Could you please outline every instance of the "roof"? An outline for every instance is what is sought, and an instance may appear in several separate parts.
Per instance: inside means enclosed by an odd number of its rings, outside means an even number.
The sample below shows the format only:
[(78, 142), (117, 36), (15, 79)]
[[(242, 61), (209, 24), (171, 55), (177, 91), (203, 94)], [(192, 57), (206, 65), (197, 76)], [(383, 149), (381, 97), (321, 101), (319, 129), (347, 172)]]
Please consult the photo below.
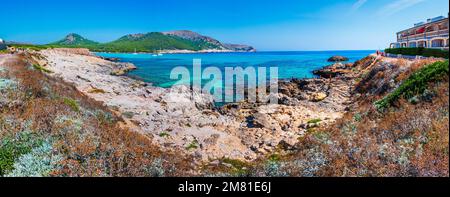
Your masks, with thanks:
[(450, 19), (448, 18), (444, 18), (436, 21), (430, 22), (425, 23), (421, 25), (412, 27), (405, 30), (404, 30), (397, 32), (397, 34), (400, 33), (414, 29), (420, 28), (426, 26), (430, 24), (440, 23), (441, 22)]

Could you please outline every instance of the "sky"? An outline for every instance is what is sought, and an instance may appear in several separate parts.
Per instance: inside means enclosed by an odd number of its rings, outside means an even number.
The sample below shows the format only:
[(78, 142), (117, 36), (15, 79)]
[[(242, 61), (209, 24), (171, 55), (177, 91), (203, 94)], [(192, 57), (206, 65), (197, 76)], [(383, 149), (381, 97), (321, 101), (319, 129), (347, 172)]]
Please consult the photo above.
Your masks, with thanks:
[(191, 30), (217, 39), (226, 43), (235, 43), (251, 45), (261, 51), (294, 51), (317, 50), (348, 50), (383, 49), (396, 39), (396, 32), (413, 26), (413, 24), (440, 15), (448, 16), (449, 8), (449, 0), (262, 0), (128, 0), (74, 0), (70, 1), (48, 0), (33, 1), (25, 0), (0, 1), (0, 39), (9, 40), (38, 44), (43, 44), (59, 40), (69, 33), (77, 33), (89, 39), (101, 42), (109, 42), (127, 34), (179, 30)]

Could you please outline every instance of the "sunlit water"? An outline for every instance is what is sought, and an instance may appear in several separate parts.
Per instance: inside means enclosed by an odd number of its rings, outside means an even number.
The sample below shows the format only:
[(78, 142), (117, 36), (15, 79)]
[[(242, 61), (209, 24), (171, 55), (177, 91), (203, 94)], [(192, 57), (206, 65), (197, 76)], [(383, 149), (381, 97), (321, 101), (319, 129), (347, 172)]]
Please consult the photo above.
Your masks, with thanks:
[[(123, 62), (130, 62), (136, 65), (138, 69), (130, 72), (129, 76), (135, 77), (159, 87), (169, 87), (179, 80), (170, 79), (170, 73), (174, 67), (183, 66), (192, 71), (193, 59), (201, 59), (202, 65), (202, 69), (212, 66), (216, 67), (223, 71), (227, 67), (241, 67), (245, 68), (249, 66), (256, 67), (278, 67), (278, 78), (281, 80), (295, 78), (310, 78), (314, 77), (312, 71), (323, 67), (330, 64), (327, 60), (330, 56), (339, 55), (350, 58), (349, 62), (354, 62), (376, 51), (310, 51), (288, 52), (266, 52), (244, 53), (207, 53), (185, 54), (165, 54), (162, 56), (154, 56), (150, 54), (109, 53), (97, 53), (98, 56), (119, 58)], [(268, 76), (269, 69), (267, 69), (267, 73)]]

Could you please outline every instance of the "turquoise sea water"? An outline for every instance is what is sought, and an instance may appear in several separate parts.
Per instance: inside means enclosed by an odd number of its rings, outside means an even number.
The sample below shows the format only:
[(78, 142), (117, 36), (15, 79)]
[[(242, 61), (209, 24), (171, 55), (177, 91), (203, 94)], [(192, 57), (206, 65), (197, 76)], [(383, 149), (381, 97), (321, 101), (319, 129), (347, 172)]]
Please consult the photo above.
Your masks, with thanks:
[(301, 78), (310, 78), (314, 77), (312, 71), (331, 64), (327, 60), (330, 56), (339, 55), (350, 58), (349, 62), (354, 62), (376, 51), (365, 51), (315, 51), (283, 52), (266, 52), (244, 53), (209, 53), (187, 54), (165, 54), (162, 56), (154, 56), (151, 54), (135, 54), (113, 53), (97, 53), (97, 55), (105, 57), (114, 57), (119, 58), (123, 62), (130, 62), (136, 65), (138, 69), (129, 73), (130, 76), (138, 78), (157, 86), (164, 87), (169, 87), (174, 84), (177, 80), (170, 80), (170, 71), (177, 66), (183, 66), (191, 70), (193, 59), (201, 59), (203, 68), (211, 66), (217, 67), (223, 71), (225, 67), (235, 67), (239, 66), (245, 68), (249, 66), (258, 67), (278, 67), (278, 77), (281, 81), (282, 79)]

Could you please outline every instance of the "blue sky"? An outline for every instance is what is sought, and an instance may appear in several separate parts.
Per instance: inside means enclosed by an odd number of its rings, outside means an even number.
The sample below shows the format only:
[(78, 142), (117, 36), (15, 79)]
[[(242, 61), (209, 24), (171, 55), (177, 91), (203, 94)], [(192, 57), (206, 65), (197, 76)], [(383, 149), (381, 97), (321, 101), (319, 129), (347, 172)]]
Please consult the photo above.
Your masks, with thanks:
[(391, 41), (395, 41), (395, 32), (412, 26), (413, 24), (435, 16), (443, 15), (447, 16), (449, 4), (449, 0), (276, 0), (170, 0), (121, 0), (85, 0), (67, 1), (45, 0), (36, 1), (20, 0), (12, 0), (0, 2), (0, 38), (33, 43), (46, 43), (58, 40), (72, 32), (78, 33), (90, 39), (102, 42), (112, 41), (126, 34), (185, 29), (192, 30), (215, 38), (225, 42), (249, 44), (260, 50), (343, 50), (366, 49), (381, 49), (387, 47)]

